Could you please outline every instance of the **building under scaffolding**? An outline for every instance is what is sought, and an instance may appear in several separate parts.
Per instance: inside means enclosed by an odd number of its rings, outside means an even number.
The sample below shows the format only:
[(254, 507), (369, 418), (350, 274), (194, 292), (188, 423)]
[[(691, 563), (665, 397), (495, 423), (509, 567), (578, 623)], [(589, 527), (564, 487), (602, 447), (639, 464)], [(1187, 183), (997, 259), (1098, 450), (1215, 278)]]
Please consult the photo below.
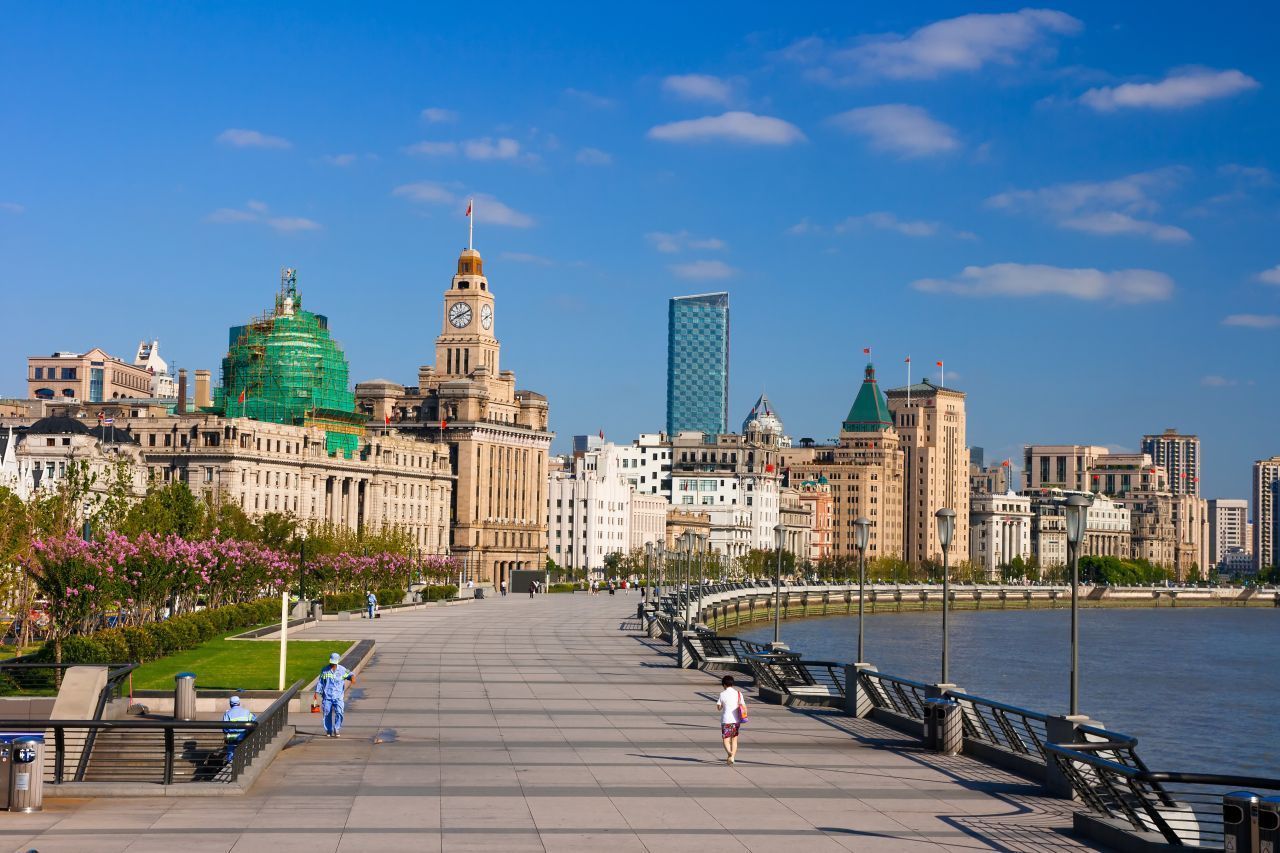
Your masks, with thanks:
[(275, 423), (314, 426), (325, 430), (327, 452), (331, 455), (341, 451), (348, 459), (354, 453), (364, 432), (365, 418), (355, 412), (354, 396), (349, 386), (349, 365), (339, 345), (331, 337), (326, 316), (304, 311), (296, 286), (296, 270), (284, 268), (274, 310), (248, 324), (230, 328), (228, 353), (222, 362), (222, 384), (215, 394), (213, 408), (228, 417), (246, 417)]

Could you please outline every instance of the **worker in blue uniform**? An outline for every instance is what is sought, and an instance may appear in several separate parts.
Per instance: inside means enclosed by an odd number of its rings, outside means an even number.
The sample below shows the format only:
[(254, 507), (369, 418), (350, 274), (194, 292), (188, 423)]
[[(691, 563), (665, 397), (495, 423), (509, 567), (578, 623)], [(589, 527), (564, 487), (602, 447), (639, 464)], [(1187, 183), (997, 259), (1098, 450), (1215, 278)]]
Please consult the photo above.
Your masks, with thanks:
[[(224, 714), (222, 721), (239, 723), (252, 722), (256, 720), (256, 716), (247, 708), (243, 707), (239, 696), (234, 695), (229, 698), (229, 708)], [(224, 727), (225, 745), (225, 759), (228, 764), (232, 761), (237, 745), (247, 737), (248, 730), (236, 727)]]
[(366, 600), (367, 614), (367, 618), (371, 619), (375, 619), (375, 613), (378, 603), (376, 595), (371, 591), (367, 591)]
[(336, 738), (340, 736), (345, 705), (345, 695), (348, 684), (354, 685), (354, 675), (340, 664), (340, 655), (335, 652), (330, 655), (329, 665), (323, 669), (317, 682), (315, 698), (321, 700), (324, 725), (326, 736)]

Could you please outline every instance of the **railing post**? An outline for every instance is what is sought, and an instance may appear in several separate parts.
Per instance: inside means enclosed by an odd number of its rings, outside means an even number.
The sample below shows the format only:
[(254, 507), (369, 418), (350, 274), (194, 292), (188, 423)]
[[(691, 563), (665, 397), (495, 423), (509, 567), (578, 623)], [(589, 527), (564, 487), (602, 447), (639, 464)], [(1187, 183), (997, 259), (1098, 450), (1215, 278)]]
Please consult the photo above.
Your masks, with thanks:
[(862, 672), (877, 672), (876, 666), (868, 663), (856, 663), (844, 665), (846, 682), (845, 701), (844, 711), (851, 716), (859, 718), (865, 718), (871, 715), (874, 705), (871, 693), (863, 683), (861, 676)]
[(165, 753), (164, 760), (163, 784), (168, 785), (173, 783), (174, 766), (175, 756), (175, 732), (173, 726), (166, 726), (164, 730)]
[[(1079, 727), (1087, 725), (1103, 728), (1103, 724), (1084, 715), (1062, 715), (1048, 717), (1045, 724), (1047, 743), (1067, 745), (1088, 742)], [(1044, 787), (1048, 795), (1068, 799), (1078, 799), (1070, 780), (1060, 769), (1056, 760), (1050, 755), (1046, 755)]]
[(63, 727), (59, 726), (54, 728), (55, 744), (55, 757), (54, 778), (55, 784), (60, 784), (64, 782), (64, 766), (66, 754), (65, 731)]

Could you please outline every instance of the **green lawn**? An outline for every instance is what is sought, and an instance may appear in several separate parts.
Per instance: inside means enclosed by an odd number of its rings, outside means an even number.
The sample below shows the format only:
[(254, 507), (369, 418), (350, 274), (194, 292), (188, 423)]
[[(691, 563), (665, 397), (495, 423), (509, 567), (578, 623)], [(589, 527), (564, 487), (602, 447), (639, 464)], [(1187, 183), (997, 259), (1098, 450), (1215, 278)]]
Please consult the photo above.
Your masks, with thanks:
[[(187, 671), (196, 673), (196, 688), (218, 689), (273, 690), (278, 687), (279, 641), (231, 640), (219, 638), (207, 642), (196, 648), (142, 665), (132, 675), (133, 689), (148, 690), (168, 690), (174, 687), (174, 677), (177, 673)], [(345, 652), (352, 640), (314, 641), (289, 639), (286, 685), (300, 679), (311, 680), (326, 665), (331, 652)]]

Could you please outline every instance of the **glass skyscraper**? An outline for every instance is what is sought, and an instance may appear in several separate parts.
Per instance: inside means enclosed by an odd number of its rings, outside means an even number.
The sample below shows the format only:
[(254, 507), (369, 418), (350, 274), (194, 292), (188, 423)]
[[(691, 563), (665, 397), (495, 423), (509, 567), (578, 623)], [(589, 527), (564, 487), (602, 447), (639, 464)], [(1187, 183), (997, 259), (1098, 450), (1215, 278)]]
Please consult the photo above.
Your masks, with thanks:
[(674, 435), (683, 430), (694, 430), (712, 434), (726, 433), (728, 422), (729, 315), (729, 293), (714, 293), (671, 298), (669, 305), (667, 395), (667, 435)]

